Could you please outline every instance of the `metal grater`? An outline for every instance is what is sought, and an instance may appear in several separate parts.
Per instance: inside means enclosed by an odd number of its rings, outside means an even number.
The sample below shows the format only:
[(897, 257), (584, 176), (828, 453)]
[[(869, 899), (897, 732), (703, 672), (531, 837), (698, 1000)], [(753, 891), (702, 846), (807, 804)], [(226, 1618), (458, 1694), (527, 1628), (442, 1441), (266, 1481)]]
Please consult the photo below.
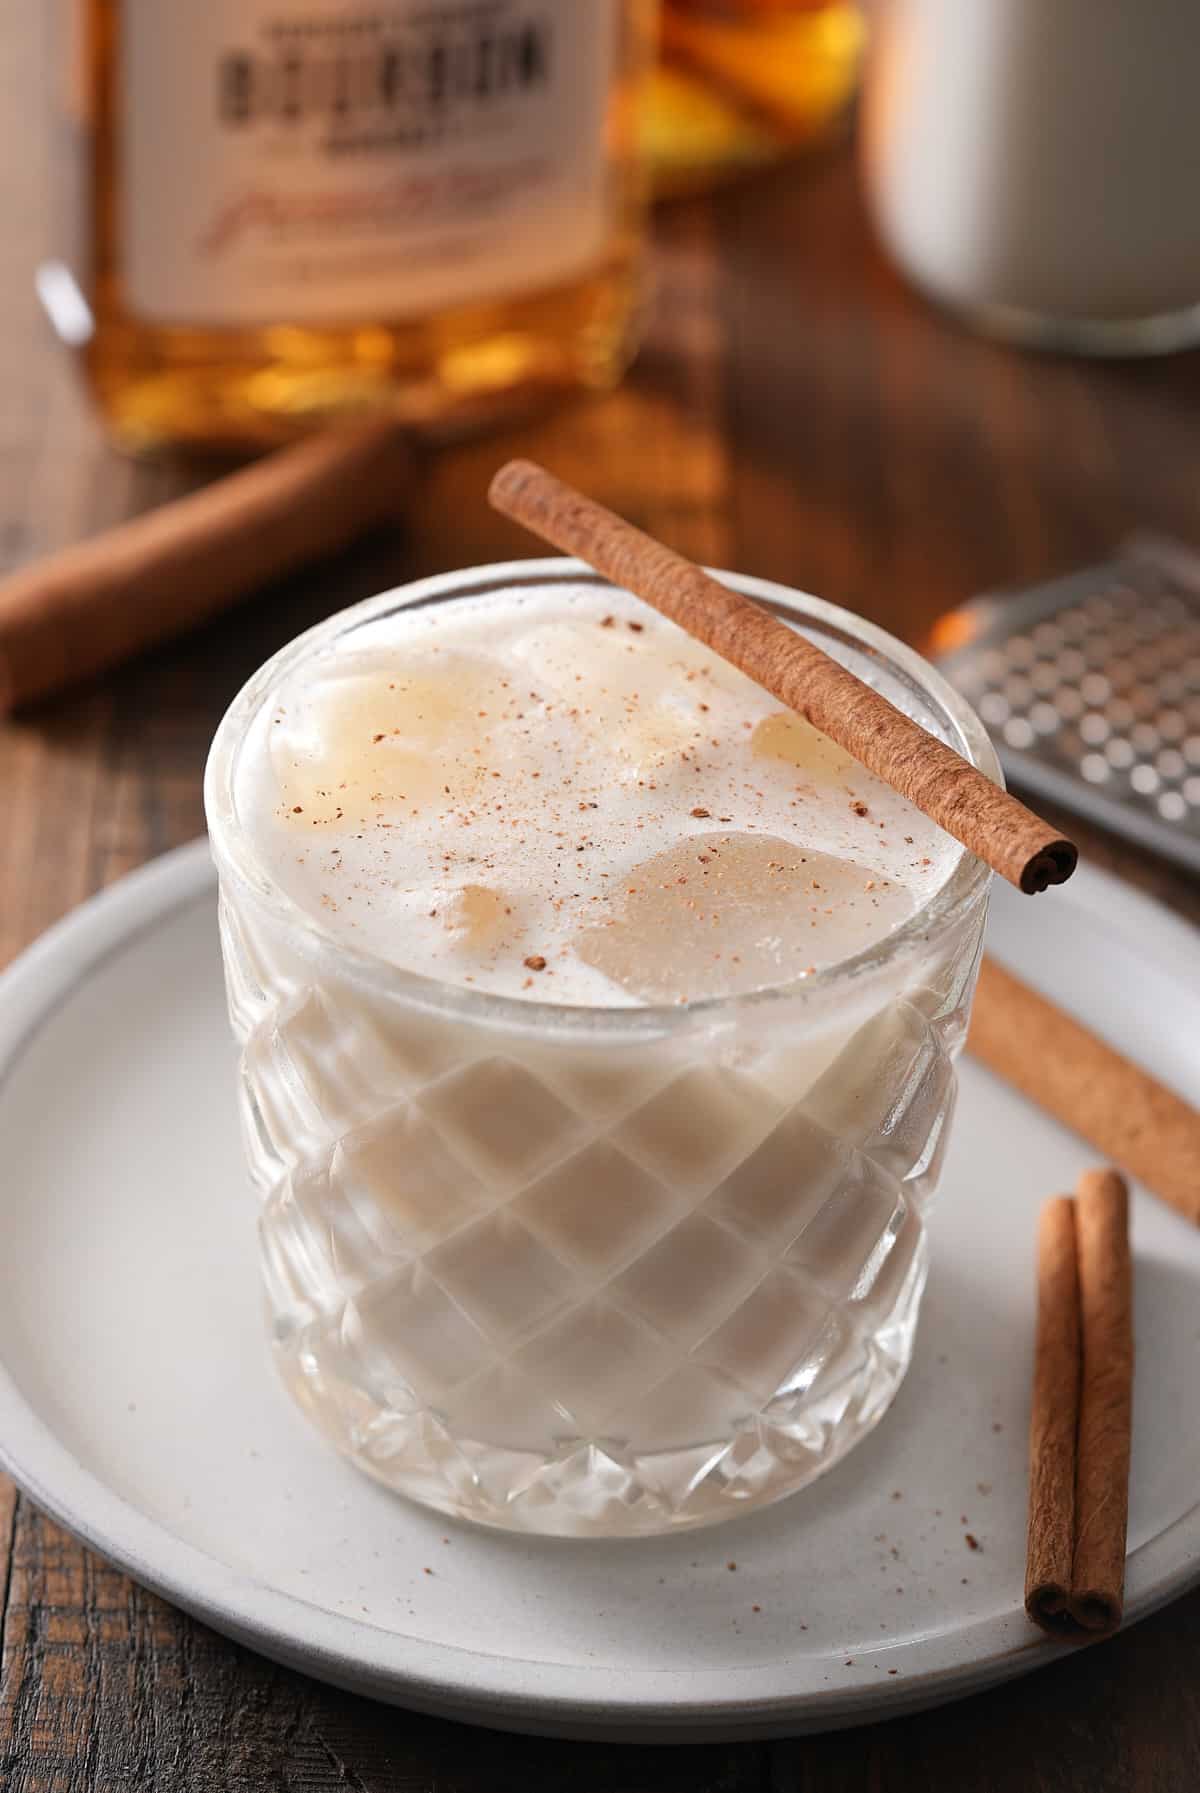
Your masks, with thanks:
[(941, 622), (936, 635), (940, 666), (978, 711), (992, 734), (1010, 783), (1065, 803), (1095, 821), (1200, 872), (1200, 555), (1167, 539), (1139, 535), (1123, 546), (1115, 560), (1015, 594), (982, 596)]

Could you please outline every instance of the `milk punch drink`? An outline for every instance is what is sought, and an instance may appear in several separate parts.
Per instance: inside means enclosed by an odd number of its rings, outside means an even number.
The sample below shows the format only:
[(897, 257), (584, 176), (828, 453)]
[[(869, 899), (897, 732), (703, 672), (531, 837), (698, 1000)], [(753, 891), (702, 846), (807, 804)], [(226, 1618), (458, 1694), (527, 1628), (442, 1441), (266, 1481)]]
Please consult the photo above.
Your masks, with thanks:
[[(344, 1452), (382, 1481), (443, 1511), (525, 1531), (622, 1536), (706, 1523), (793, 1491), (834, 1462), (884, 1414), (908, 1363), (926, 1267), (925, 1212), (943, 1158), (986, 903), (987, 871), (904, 799), (674, 624), (570, 561), (544, 561), (456, 574), (378, 598), (322, 625), (281, 652), (244, 690), (217, 731), (206, 786), (245, 1138), (258, 1198), (263, 1276), (277, 1367), (306, 1412)], [(735, 579), (993, 776), (996, 762), (975, 716), (919, 658), (857, 618), (778, 588)]]
[(365, 627), (340, 650), (301, 661), (256, 715), (240, 758), (234, 798), (275, 884), (347, 946), (414, 972), (505, 996), (600, 1007), (695, 1000), (774, 986), (847, 957), (888, 933), (944, 881), (958, 851), (949, 837), (759, 687), (633, 598), (588, 587), (549, 586), (397, 612)]

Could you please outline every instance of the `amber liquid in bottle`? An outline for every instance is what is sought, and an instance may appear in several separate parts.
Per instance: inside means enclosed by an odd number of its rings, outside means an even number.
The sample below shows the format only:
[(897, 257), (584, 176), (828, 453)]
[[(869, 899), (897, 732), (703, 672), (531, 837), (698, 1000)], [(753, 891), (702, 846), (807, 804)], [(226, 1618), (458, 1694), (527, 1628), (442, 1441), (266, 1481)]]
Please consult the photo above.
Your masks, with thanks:
[(170, 0), (89, 0), (83, 29), (83, 101), (89, 157), (81, 287), (94, 323), (82, 355), (95, 397), (115, 439), (136, 452), (173, 444), (218, 449), (266, 446), (338, 416), (383, 408), (436, 434), (452, 434), (553, 393), (612, 384), (634, 353), (640, 313), (643, 188), (636, 115), (653, 40), (653, 0), (587, 0), (586, 10), (514, 0), (474, 9), (442, 0)]
[(661, 57), (651, 88), (643, 137), (657, 192), (667, 194), (689, 191), (830, 140), (841, 128), (857, 85), (866, 30), (860, 0), (664, 0), (661, 18)]

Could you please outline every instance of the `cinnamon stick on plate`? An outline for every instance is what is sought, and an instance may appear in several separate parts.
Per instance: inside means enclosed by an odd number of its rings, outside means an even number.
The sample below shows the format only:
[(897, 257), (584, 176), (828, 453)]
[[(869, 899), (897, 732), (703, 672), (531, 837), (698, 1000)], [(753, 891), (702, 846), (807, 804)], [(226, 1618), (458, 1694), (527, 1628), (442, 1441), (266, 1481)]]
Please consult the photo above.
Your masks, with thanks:
[(200, 490), (23, 569), (0, 582), (0, 713), (108, 668), (149, 645), (199, 623), (271, 579), (336, 550), (396, 512), (412, 466), (408, 441), (391, 421), (333, 429), (273, 454)]
[(1068, 1609), (1075, 1535), (1075, 1483), (1080, 1371), (1080, 1310), (1076, 1204), (1070, 1197), (1057, 1197), (1046, 1203), (1039, 1218), (1037, 1254), (1037, 1312), (1030, 1434), (1029, 1510), (1025, 1602), (1029, 1616), (1049, 1631), (1070, 1631), (1074, 1624)]
[(1131, 1449), (1133, 1350), (1132, 1319), (1132, 1269), (1128, 1225), (1128, 1192), (1124, 1179), (1110, 1169), (1083, 1172), (1077, 1187), (1077, 1235), (1079, 1263), (1082, 1358), (1075, 1496), (1075, 1532), (1070, 1609), (1077, 1623), (1086, 1631), (1103, 1633), (1116, 1628), (1122, 1616)]
[(1132, 1414), (1132, 1269), (1128, 1229), (1128, 1191), (1122, 1178), (1110, 1169), (1086, 1171), (1079, 1180), (1076, 1199), (1056, 1198), (1043, 1209), (1038, 1235), (1038, 1309), (1030, 1435), (1030, 1472), (1025, 1610), (1048, 1632), (1075, 1641), (1088, 1641), (1117, 1629), (1123, 1610)]
[(616, 583), (636, 594), (776, 696), (895, 789), (1001, 875), (1029, 894), (1068, 879), (1078, 859), (1074, 845), (820, 648), (765, 609), (531, 462), (513, 461), (496, 473), (489, 494), (493, 506), (564, 551), (578, 556)]
[(991, 1069), (1137, 1179), (1194, 1224), (1200, 1224), (1200, 1112), (990, 958), (985, 958), (980, 972), (968, 1038), (968, 1050)]

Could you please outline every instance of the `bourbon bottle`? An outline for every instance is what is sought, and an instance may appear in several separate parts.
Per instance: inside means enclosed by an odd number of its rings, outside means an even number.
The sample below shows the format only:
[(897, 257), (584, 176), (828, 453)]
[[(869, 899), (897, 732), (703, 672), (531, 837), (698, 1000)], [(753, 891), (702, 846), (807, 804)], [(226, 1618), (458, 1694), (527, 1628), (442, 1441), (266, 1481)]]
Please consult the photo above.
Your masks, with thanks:
[(91, 389), (116, 440), (135, 451), (171, 444), (226, 448), (267, 445), (342, 414), (379, 408), (446, 434), (550, 392), (612, 383), (632, 356), (638, 327), (643, 216), (636, 105), (654, 35), (651, 0), (77, 0), (74, 102), (85, 160), (74, 254), (42, 274), (43, 296), (80, 345)]

